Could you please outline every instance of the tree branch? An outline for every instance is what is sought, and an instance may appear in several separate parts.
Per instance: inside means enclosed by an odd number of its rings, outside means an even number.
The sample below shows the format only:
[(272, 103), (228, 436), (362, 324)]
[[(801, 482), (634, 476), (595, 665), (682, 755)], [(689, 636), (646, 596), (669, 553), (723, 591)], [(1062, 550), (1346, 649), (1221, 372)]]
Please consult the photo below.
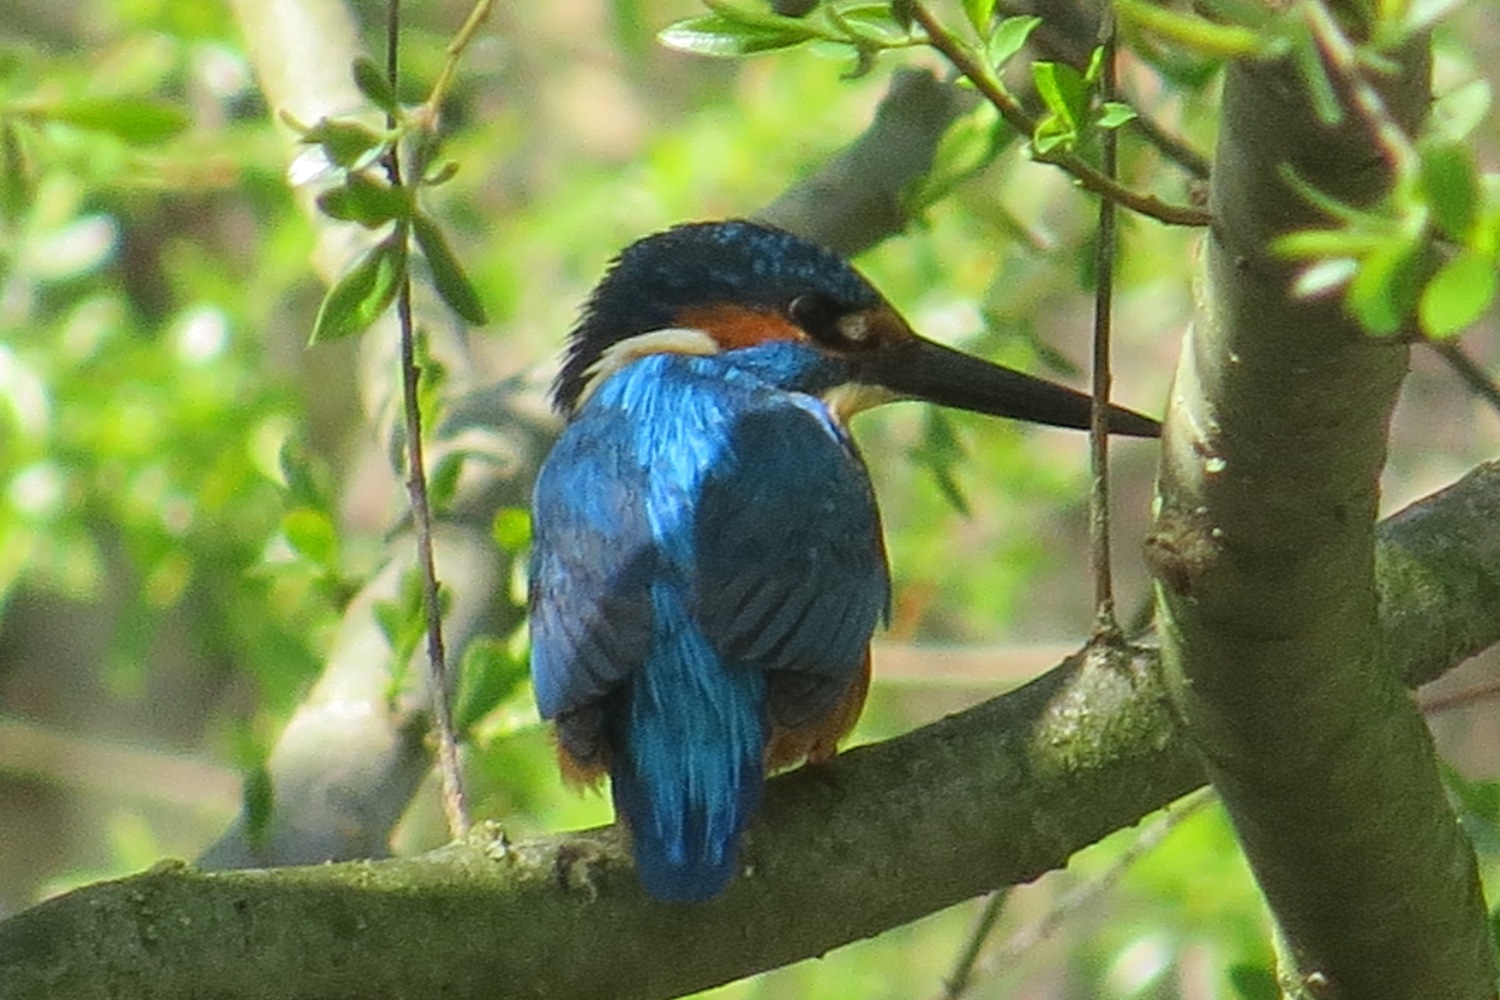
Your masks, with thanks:
[[(467, 1000), (509, 991), (547, 1000), (598, 998), (602, 983), (619, 1000), (680, 995), (824, 952), (1000, 886), (1031, 880), (1079, 850), (1204, 783), (1196, 755), (1177, 732), (1151, 653), (1140, 653), (1133, 662), (1074, 659), (1017, 691), (897, 739), (848, 751), (824, 768), (806, 768), (772, 781), (745, 858), (751, 870), (714, 903), (690, 906), (656, 904), (642, 895), (618, 837), (609, 829), (508, 845), (489, 827), (461, 845), (416, 858), (269, 871), (206, 873), (177, 865), (79, 890), (0, 923), (0, 975), (9, 1000), (215, 997), (221, 1000), (296, 995), (369, 1000), (415, 996)], [(1382, 527), (1382, 635), (1403, 634), (1397, 665), (1405, 678), (1427, 678), (1440, 655), (1450, 667), (1500, 640), (1500, 462), (1394, 517)], [(1370, 682), (1385, 676), (1386, 663), (1366, 662)]]
[[(993, 72), (982, 63), (919, 2), (913, 1), (910, 6), (914, 20), (922, 27), (931, 46), (942, 54), (1021, 135), (1029, 137), (1035, 132), (1036, 124), (1016, 99), (1007, 92)], [(1165, 202), (1153, 195), (1133, 191), (1103, 173), (1075, 154), (1058, 149), (1044, 157), (1033, 152), (1038, 161), (1051, 163), (1065, 170), (1083, 187), (1139, 214), (1147, 216), (1169, 225), (1206, 226), (1212, 221), (1210, 213), (1198, 208)]]
[[(1418, 712), (1385, 666), (1392, 656), (1413, 657), (1412, 639), (1377, 628), (1375, 519), (1389, 418), (1407, 368), (1408, 348), (1369, 338), (1335, 301), (1305, 301), (1292, 295), (1293, 267), (1269, 251), (1276, 236), (1325, 222), (1286, 185), (1283, 166), (1340, 201), (1361, 204), (1378, 197), (1390, 183), (1391, 166), (1363, 115), (1347, 116), (1339, 128), (1322, 124), (1290, 62), (1243, 62), (1228, 68), (1211, 198), (1215, 222), (1207, 256), (1207, 292), (1179, 365), (1167, 425), (1160, 482), (1161, 511), (1150, 549), (1163, 596), (1162, 640), (1169, 692), (1234, 822), (1250, 863), (1290, 947), (1292, 977), (1349, 998), (1494, 998), (1494, 956), (1471, 848), (1448, 807), (1429, 737)], [(1385, 109), (1408, 131), (1421, 121), (1429, 102), (1427, 40), (1419, 39), (1398, 53), (1402, 74), (1383, 80)]]

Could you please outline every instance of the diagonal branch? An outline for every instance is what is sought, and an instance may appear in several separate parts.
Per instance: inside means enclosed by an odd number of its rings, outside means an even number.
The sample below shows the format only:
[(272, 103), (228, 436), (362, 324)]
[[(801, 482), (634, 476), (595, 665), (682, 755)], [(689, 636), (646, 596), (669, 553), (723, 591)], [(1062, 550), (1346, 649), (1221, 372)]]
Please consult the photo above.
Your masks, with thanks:
[[(930, 45), (944, 56), (1002, 116), (1009, 124), (1024, 136), (1031, 136), (1036, 131), (1036, 124), (1021, 105), (1001, 84), (998, 78), (958, 39), (941, 24), (922, 3), (913, 1), (910, 5), (914, 19), (924, 29)], [(1169, 225), (1206, 226), (1212, 221), (1211, 215), (1202, 209), (1165, 202), (1153, 195), (1138, 192), (1126, 187), (1071, 152), (1059, 150), (1037, 159), (1054, 164), (1065, 170), (1086, 189), (1107, 198), (1121, 206)]]

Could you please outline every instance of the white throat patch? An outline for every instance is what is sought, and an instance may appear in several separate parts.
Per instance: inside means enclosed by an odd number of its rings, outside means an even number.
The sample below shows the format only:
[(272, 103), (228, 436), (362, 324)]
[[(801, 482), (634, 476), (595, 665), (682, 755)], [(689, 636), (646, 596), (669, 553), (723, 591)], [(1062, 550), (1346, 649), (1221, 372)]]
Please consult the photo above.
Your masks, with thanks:
[(669, 353), (696, 355), (710, 355), (719, 353), (721, 347), (707, 332), (693, 328), (666, 328), (630, 337), (609, 346), (585, 372), (583, 386), (574, 405), (574, 410), (581, 409), (599, 385), (611, 375), (637, 360), (654, 354)]

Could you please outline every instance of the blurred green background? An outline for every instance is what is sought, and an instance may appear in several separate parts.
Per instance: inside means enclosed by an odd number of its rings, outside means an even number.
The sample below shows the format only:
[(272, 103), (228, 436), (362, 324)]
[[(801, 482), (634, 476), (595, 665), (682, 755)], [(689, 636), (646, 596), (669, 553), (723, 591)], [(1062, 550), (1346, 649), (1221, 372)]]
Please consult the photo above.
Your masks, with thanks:
[[(303, 347), (324, 288), (312, 266), (315, 225), (288, 179), (287, 146), (260, 93), (231, 7), (161, 0), (0, 1), (0, 590), (0, 916), (65, 888), (203, 851), (240, 809), (242, 773), (254, 773), (314, 678), (349, 594), (374, 570), (406, 499), (359, 406), (354, 345)], [(522, 377), (542, 420), (542, 389), (579, 304), (615, 250), (674, 221), (754, 213), (861, 134), (897, 65), (942, 67), (928, 54), (886, 58), (854, 80), (848, 54), (811, 46), (739, 62), (707, 60), (662, 49), (655, 32), (700, 10), (691, 0), (503, 4), (468, 52), (444, 115), (458, 176), (427, 199), (472, 273), (492, 322), (467, 338), (468, 381)], [(881, 640), (874, 696), (854, 739), (877, 740), (1020, 684), (1088, 630), (1085, 438), (896, 406), (856, 425), (882, 504), (896, 585), (893, 629)], [(1271, 997), (1267, 919), (1219, 809), (1193, 799), (1099, 845), (1007, 899), (969, 995), (980, 997)], [(938, 158), (944, 196), (857, 264), (925, 334), (1081, 385), (1087, 349), (1094, 202), (1012, 143), (984, 159), (992, 123), (982, 109), (960, 119)], [(1123, 219), (1115, 397), (1159, 414), (1191, 303), (1198, 233)], [(608, 821), (607, 799), (564, 790), (523, 684), (475, 725), (466, 763), (476, 811), (516, 837)], [(975, 901), (873, 940), (715, 992), (720, 997), (936, 997), (983, 904)], [(1394, 433), (1385, 504), (1394, 511), (1500, 449), (1500, 422), (1429, 353), (1420, 351)], [(1431, 716), (1481, 853), (1492, 900), (1500, 883), (1500, 712), (1482, 700)], [(1217, 80), (1213, 67), (1125, 58), (1121, 74), (1142, 109), (1205, 153), (1213, 149)], [(1132, 609), (1148, 596), (1138, 547), (1148, 516), (1154, 449), (1130, 442), (1115, 446), (1116, 558), (1122, 607)], [(1488, 83), (1500, 64), (1500, 24), (1484, 3), (1461, 9), (1438, 32), (1437, 92)], [(404, 99), (423, 98), (468, 5), (444, 0), (408, 8), (403, 36)], [(290, 441), (324, 486), (330, 537), (287, 519), (299, 498), (280, 457)], [(398, 851), (423, 850), (444, 836), (431, 781), (395, 833)], [(1183, 196), (1185, 185), (1141, 142), (1126, 142), (1123, 173), (1133, 184)], [(1493, 371), (1500, 355), (1493, 313), (1465, 338), (1470, 352)], [(1500, 673), (1495, 656), (1447, 676), (1438, 689), (1460, 692)], [(383, 5), (358, 5), (370, 52), (382, 51)], [(1500, 135), (1492, 115), (1476, 133), (1480, 161), (1494, 169)], [(518, 656), (524, 635), (493, 636), (499, 656)], [(937, 661), (914, 646), (943, 645), (950, 655)]]

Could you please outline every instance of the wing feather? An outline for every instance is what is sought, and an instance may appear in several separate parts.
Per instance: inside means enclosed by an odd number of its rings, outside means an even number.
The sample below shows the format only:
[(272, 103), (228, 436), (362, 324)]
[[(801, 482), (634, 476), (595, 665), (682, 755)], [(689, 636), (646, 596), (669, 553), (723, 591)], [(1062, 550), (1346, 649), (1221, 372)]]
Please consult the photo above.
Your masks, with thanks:
[(848, 438), (819, 402), (808, 397), (782, 395), (776, 405), (756, 409), (738, 418), (730, 430), (727, 462), (707, 475), (698, 500), (696, 527), (696, 613), (708, 636), (731, 659), (763, 670), (797, 672), (811, 677), (807, 698), (832, 703), (861, 669), (869, 638), (889, 604), (889, 583), (876, 506), (868, 477)]

